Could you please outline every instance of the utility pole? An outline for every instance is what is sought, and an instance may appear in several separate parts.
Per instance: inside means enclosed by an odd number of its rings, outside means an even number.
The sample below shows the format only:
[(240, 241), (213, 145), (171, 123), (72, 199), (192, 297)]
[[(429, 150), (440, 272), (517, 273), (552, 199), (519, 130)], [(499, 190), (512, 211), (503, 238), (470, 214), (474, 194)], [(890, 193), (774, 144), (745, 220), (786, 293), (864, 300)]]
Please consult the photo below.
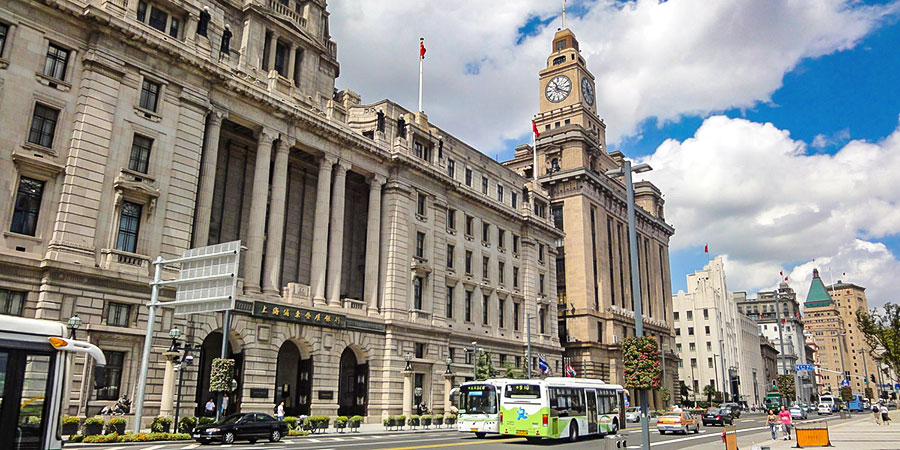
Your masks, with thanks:
[[(666, 379), (667, 381), (666, 375), (665, 352), (667, 345), (666, 343), (662, 343), (662, 349), (661, 353), (662, 357), (662, 373), (663, 377), (662, 388), (666, 390)], [(670, 401), (672, 397), (672, 393), (670, 391)], [(668, 405), (664, 405), (664, 409), (667, 408)]]
[[(780, 354), (782, 365), (782, 371), (784, 375), (788, 375), (787, 361), (784, 349), (783, 325), (781, 317), (780, 298), (780, 287), (775, 289), (774, 295), (775, 299), (776, 325), (778, 327), (780, 347)], [(782, 406), (785, 406), (785, 400), (782, 396)], [(777, 380), (777, 373), (776, 378)]]
[(477, 351), (477, 341), (473, 341), (472, 344), (473, 348), (472, 349), (472, 353), (473, 375), (473, 381), (477, 381), (477, 360), (478, 356)]

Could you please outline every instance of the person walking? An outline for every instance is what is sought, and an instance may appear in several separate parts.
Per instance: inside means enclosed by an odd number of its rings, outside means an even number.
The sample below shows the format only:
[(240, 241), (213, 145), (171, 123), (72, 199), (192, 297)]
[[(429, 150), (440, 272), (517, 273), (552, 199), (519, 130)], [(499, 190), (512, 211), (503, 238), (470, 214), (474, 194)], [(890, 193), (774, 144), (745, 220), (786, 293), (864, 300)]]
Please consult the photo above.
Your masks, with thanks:
[(275, 417), (280, 421), (283, 421), (285, 416), (284, 406), (284, 402), (282, 401), (277, 405), (275, 413)]
[(215, 415), (215, 405), (214, 401), (211, 397), (206, 404), (205, 407), (205, 413), (206, 417), (214, 417)]
[(220, 410), (221, 410), (220, 414), (221, 416), (225, 416), (226, 415), (228, 410), (229, 398), (228, 394), (224, 394), (223, 396), (222, 403), (220, 406)]
[(777, 439), (776, 428), (778, 424), (778, 419), (773, 410), (770, 409), (766, 419), (766, 423), (770, 430), (773, 441)]
[(891, 418), (889, 416), (889, 411), (887, 407), (883, 402), (880, 408), (882, 423), (885, 425), (890, 425)]
[(873, 405), (872, 403), (871, 411), (873, 412), (875, 424), (877, 425), (881, 425), (881, 414), (880, 407), (878, 403), (874, 403)]
[(791, 432), (792, 418), (790, 413), (785, 406), (782, 406), (778, 416), (779, 417), (784, 435), (783, 440), (791, 440)]

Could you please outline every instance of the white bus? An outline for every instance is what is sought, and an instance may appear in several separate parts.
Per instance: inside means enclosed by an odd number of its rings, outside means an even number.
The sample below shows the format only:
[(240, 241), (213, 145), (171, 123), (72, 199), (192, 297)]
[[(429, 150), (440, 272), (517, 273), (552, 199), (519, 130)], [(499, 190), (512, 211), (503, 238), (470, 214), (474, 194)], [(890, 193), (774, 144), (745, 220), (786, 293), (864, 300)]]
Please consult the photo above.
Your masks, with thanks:
[(457, 425), (459, 432), (475, 433), (475, 437), (482, 438), (489, 434), (499, 434), (499, 409), (503, 386), (512, 381), (504, 379), (490, 379), (485, 381), (467, 382), (460, 385), (459, 393)]
[(0, 450), (61, 450), (60, 427), (61, 405), (69, 375), (65, 373), (69, 356), (78, 353), (86, 353), (94, 359), (96, 379), (102, 380), (106, 362), (102, 351), (97, 347), (88, 343), (66, 338), (67, 329), (64, 323), (0, 315), (0, 396)]
[(576, 378), (549, 377), (543, 380), (518, 380), (509, 382), (504, 388), (501, 400), (500, 433), (506, 435), (525, 436), (530, 442), (544, 438), (576, 440), (579, 436), (599, 434), (616, 434), (620, 428), (620, 414), (624, 409), (624, 391), (622, 386), (607, 384), (602, 381)]

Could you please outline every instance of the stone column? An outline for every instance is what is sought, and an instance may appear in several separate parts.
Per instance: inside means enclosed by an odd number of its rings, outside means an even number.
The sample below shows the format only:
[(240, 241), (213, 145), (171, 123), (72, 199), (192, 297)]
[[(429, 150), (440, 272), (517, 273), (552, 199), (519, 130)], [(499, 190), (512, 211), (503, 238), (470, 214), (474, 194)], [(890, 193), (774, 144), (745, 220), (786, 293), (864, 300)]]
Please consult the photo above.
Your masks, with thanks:
[(160, 411), (160, 415), (170, 417), (174, 414), (173, 404), (175, 381), (174, 358), (180, 355), (176, 352), (165, 352), (164, 355), (166, 359), (164, 374), (163, 385), (161, 396)]
[(345, 193), (347, 171), (350, 167), (350, 163), (345, 161), (339, 161), (336, 166), (334, 176), (330, 223), (328, 257), (326, 285), (326, 296), (329, 306), (340, 306), (341, 275), (343, 246)]
[(261, 269), (262, 263), (266, 214), (269, 186), (269, 172), (273, 142), (275, 137), (273, 131), (264, 128), (259, 136), (252, 189), (250, 218), (248, 234), (247, 257), (244, 274), (244, 287), (247, 292), (260, 292)]
[(195, 210), (193, 234), (193, 247), (200, 247), (208, 245), (211, 210), (214, 194), (221, 126), (225, 114), (219, 111), (211, 110), (209, 114), (208, 121), (205, 132), (205, 141), (203, 149), (197, 198), (197, 205)]
[(277, 46), (277, 35), (273, 32), (271, 35), (269, 44), (268, 67), (268, 71), (275, 70), (275, 58)]
[(444, 413), (448, 413), (451, 412), (452, 400), (450, 394), (453, 388), (454, 374), (450, 373), (444, 373)]
[(403, 401), (402, 414), (408, 418), (412, 414), (413, 391), (413, 372), (405, 370), (401, 372), (403, 376), (403, 388), (402, 397)]
[(290, 81), (292, 85), (294, 85), (295, 65), (295, 61), (297, 46), (296, 44), (292, 43), (289, 52), (287, 73), (289, 77), (287, 77)]
[(374, 315), (378, 313), (378, 289), (380, 250), (381, 216), (381, 200), (382, 186), (386, 179), (379, 175), (372, 175), (370, 182), (370, 190), (368, 210), (366, 250), (366, 259), (364, 285), (364, 300), (368, 305), (368, 315)]
[(311, 255), (310, 291), (315, 306), (321, 306), (325, 304), (325, 283), (327, 259), (328, 227), (330, 207), (331, 182), (332, 168), (337, 159), (329, 155), (324, 155), (320, 160), (317, 187), (317, 195), (314, 220), (313, 241)]
[(285, 210), (286, 206), (289, 151), (293, 141), (283, 136), (277, 144), (273, 177), (271, 199), (269, 211), (269, 221), (267, 230), (265, 267), (263, 293), (277, 295), (281, 292), (280, 277), (282, 262), (282, 246), (284, 235)]

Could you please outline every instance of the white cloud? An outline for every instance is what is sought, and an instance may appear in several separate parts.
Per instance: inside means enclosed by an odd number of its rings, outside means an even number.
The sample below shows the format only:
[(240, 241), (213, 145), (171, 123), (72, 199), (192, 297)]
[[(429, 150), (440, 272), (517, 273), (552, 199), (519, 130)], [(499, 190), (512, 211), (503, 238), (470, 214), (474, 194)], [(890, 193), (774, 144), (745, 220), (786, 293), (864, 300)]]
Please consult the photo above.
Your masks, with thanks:
[[(609, 126), (610, 143), (636, 132), (639, 122), (654, 117), (664, 121), (677, 120), (684, 114), (700, 114), (735, 107), (748, 107), (767, 100), (781, 85), (782, 77), (804, 59), (851, 48), (889, 15), (896, 14), (900, 5), (864, 6), (854, 0), (815, 0), (788, 2), (777, 0), (683, 0), (660, 3), (656, 0), (584, 0), (585, 16), (569, 19), (569, 26), (577, 34), (583, 54), (597, 79), (598, 109)], [(528, 121), (538, 108), (537, 72), (544, 67), (558, 19), (517, 45), (519, 29), (532, 17), (550, 18), (558, 14), (559, 2), (532, 0), (428, 2), (405, 0), (382, 2), (346, 0), (331, 3), (331, 31), (338, 43), (342, 74), (337, 85), (359, 91), (367, 103), (388, 97), (412, 109), (416, 106), (418, 36), (426, 36), (427, 55), (424, 108), (434, 122), (489, 154), (504, 148), (503, 139), (522, 139), (530, 130)]]
[[(751, 291), (776, 285), (781, 268), (815, 259), (820, 269), (829, 268), (837, 275), (846, 271), (848, 277), (844, 280), (867, 286), (872, 304), (884, 303), (900, 284), (896, 278), (900, 265), (893, 254), (877, 239), (900, 234), (900, 178), (895, 175), (900, 166), (900, 127), (880, 143), (851, 141), (833, 155), (808, 153), (806, 144), (792, 139), (787, 131), (778, 129), (771, 124), (715, 116), (706, 119), (693, 137), (684, 141), (668, 140), (646, 159), (655, 169), (646, 176), (661, 188), (667, 199), (667, 217), (677, 230), (672, 242), (673, 250), (690, 247), (700, 248), (707, 242), (713, 254), (727, 254), (729, 289)], [(806, 295), (812, 264), (798, 265), (791, 274), (792, 286), (803, 299)]]

